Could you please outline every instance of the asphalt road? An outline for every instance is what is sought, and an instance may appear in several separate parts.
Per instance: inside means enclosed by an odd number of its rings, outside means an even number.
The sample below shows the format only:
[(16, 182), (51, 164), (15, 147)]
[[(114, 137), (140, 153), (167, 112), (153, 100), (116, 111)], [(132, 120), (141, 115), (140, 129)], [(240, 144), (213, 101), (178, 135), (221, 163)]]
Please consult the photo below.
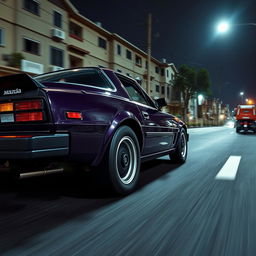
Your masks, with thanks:
[[(236, 134), (233, 128), (225, 127), (190, 129), (189, 155), (186, 163), (182, 166), (171, 165), (165, 157), (143, 164), (139, 189), (134, 193), (124, 198), (116, 197), (100, 190), (84, 179), (75, 179), (58, 175), (45, 178), (24, 180), (18, 183), (13, 183), (1, 177), (0, 186), (0, 255), (37, 255), (58, 255), (62, 256), (85, 255), (113, 256), (118, 255), (153, 255), (190, 256), (227, 255), (231, 256), (242, 255), (256, 255), (256, 160), (255, 156), (256, 134)], [(233, 177), (216, 179), (217, 175), (231, 156), (240, 156), (237, 167), (230, 165), (227, 170), (233, 172)]]

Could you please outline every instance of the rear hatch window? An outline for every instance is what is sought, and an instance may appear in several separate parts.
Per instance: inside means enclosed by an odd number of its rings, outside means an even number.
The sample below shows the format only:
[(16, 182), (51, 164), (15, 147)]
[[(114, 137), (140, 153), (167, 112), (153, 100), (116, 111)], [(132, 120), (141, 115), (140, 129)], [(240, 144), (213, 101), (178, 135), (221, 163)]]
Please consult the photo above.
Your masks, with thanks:
[(103, 75), (101, 71), (97, 69), (75, 69), (71, 70), (68, 70), (60, 71), (39, 76), (35, 77), (35, 80), (41, 83), (47, 83), (47, 85), (47, 86), (51, 86), (48, 83), (54, 83), (54, 87), (55, 86), (59, 83), (79, 84), (80, 85), (91, 86), (104, 89), (114, 89), (114, 87), (110, 81), (109, 81), (105, 75)]

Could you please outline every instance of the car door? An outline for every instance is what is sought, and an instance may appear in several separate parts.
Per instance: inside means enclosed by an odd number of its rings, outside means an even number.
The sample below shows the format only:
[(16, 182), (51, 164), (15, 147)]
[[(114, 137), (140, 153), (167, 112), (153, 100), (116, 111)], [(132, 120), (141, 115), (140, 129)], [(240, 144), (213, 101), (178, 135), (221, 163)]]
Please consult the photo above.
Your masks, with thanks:
[(132, 80), (128, 79), (120, 78), (121, 81), (129, 96), (131, 101), (136, 104), (142, 116), (142, 127), (144, 134), (145, 140), (144, 144), (144, 148), (142, 152), (142, 156), (163, 152), (169, 150), (173, 147), (176, 134), (178, 130), (177, 125), (174, 121), (171, 115), (162, 112), (157, 109), (154, 103), (139, 85)]

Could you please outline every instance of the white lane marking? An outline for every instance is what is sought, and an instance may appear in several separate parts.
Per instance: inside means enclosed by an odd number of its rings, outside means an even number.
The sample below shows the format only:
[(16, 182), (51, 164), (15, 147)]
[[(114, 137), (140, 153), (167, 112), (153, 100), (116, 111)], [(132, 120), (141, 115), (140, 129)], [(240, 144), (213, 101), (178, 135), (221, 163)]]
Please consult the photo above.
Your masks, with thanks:
[(233, 134), (235, 132), (230, 132), (230, 134)]
[(222, 168), (216, 176), (215, 179), (228, 180), (234, 180), (236, 178), (236, 174), (238, 169), (241, 158), (241, 156), (230, 156)]

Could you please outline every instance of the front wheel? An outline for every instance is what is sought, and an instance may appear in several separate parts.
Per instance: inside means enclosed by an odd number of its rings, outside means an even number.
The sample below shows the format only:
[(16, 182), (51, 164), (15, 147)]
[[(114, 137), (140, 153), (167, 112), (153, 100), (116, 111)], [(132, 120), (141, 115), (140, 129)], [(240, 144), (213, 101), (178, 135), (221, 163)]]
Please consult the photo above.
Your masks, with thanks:
[(175, 151), (174, 151), (169, 154), (171, 162), (174, 163), (181, 164), (185, 163), (185, 162), (187, 158), (187, 136), (186, 131), (182, 128), (180, 132)]
[(115, 133), (110, 144), (109, 150), (107, 154), (107, 160), (105, 164), (105, 170), (107, 173), (108, 178), (113, 189), (118, 193), (123, 195), (131, 193), (136, 187), (138, 180), (140, 168), (140, 149), (137, 137), (133, 130), (127, 126), (120, 126)]

